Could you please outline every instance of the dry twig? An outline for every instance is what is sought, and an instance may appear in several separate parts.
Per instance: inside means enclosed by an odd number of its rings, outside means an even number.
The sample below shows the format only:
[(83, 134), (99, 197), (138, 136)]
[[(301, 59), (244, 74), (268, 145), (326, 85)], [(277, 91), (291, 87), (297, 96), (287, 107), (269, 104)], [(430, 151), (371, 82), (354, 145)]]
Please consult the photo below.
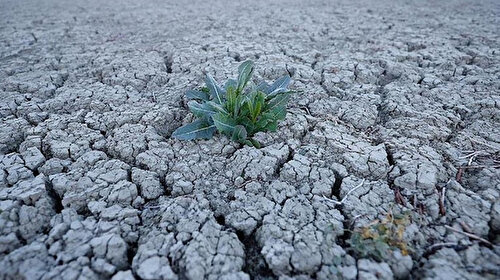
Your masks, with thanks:
[(456, 175), (456, 181), (460, 183), (461, 183), (463, 172), (464, 169), (461, 167), (460, 166)]
[(490, 246), (492, 246), (492, 243), (485, 239), (478, 236), (474, 234), (465, 232), (452, 227), (451, 226), (445, 225), (445, 228), (455, 232), (458, 233), (459, 233), (473, 239), (477, 240), (486, 244)]
[(341, 201), (339, 201), (331, 199), (328, 198), (323, 195), (323, 198), (328, 201), (334, 203), (336, 205), (342, 205), (347, 199), (349, 195), (357, 189), (363, 186), (365, 181), (365, 179), (363, 179), (361, 183), (349, 191), (344, 197)]
[(461, 166), (460, 168), (464, 169), (468, 169), (483, 168), (500, 168), (500, 165), (490, 165), (492, 166), (484, 165), (471, 165), (469, 166)]
[(439, 248), (452, 246), (456, 246), (459, 244), (455, 242), (446, 242), (444, 243), (437, 243), (432, 245), (427, 248), (427, 251), (430, 251), (436, 249), (434, 248)]
[(446, 215), (445, 200), (446, 187), (443, 187), (441, 191), (440, 196), (439, 205), (440, 213), (442, 216)]
[(472, 141), (470, 142), (474, 142), (476, 143), (498, 151), (499, 149), (499, 147), (495, 147), (492, 145), (482, 141), (477, 140), (469, 136), (467, 137)]
[(400, 189), (396, 187), (394, 190), (396, 204), (397, 203), (401, 205), (406, 206), (406, 203), (404, 198), (400, 191)]
[(352, 228), (357, 220), (362, 217), (368, 214), (360, 214), (358, 215), (357, 215), (351, 219), (350, 223), (350, 227)]
[(481, 151), (475, 151), (464, 156), (459, 157), (459, 159), (464, 159), (478, 155), (478, 154), (486, 151), (483, 150), (479, 150)]

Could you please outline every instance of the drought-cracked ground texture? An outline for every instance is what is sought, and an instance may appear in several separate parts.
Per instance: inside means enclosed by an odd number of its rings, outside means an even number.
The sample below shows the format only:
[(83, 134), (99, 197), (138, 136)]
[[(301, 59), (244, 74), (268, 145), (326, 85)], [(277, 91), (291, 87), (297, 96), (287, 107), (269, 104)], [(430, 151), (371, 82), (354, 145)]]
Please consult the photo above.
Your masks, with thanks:
[[(0, 0), (0, 279), (406, 279), (492, 279), (500, 277), (500, 255), (500, 6), (498, 1), (223, 1), (28, 1)], [(186, 106), (185, 91), (201, 85), (207, 71), (221, 81), (235, 74), (238, 65), (249, 58), (256, 63), (256, 78), (271, 80), (290, 72), (293, 76), (292, 89), (300, 91), (291, 100), (289, 113), (277, 132), (257, 135), (264, 147), (257, 149), (233, 143), (221, 135), (211, 140), (181, 141), (170, 138), (172, 131), (193, 119)], [(358, 254), (350, 248), (351, 233), (392, 212), (411, 212), (411, 222), (402, 233), (412, 251), (406, 256), (396, 248), (380, 261)], [(345, 199), (343, 205), (333, 202)]]

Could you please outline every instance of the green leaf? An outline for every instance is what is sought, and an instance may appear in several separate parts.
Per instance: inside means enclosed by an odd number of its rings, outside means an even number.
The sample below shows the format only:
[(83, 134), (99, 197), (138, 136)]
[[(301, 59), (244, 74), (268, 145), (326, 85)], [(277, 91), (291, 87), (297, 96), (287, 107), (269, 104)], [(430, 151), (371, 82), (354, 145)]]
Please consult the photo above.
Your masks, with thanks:
[(255, 122), (260, 114), (261, 114), (263, 108), (265, 104), (264, 105), (265, 100), (265, 96), (264, 94), (260, 92), (256, 92), (253, 98), (253, 103), (254, 107), (253, 108), (252, 117), (254, 121)]
[(187, 103), (190, 110), (193, 114), (199, 118), (207, 118), (211, 116), (216, 113), (218, 111), (207, 103), (203, 103), (201, 104), (196, 101), (191, 101)]
[(277, 126), (277, 121), (271, 121), (273, 122), (269, 122), (266, 126), (263, 131), (267, 131), (276, 132), (277, 130), (278, 124)]
[(275, 120), (282, 120), (285, 118), (286, 114), (286, 106), (288, 101), (290, 97), (290, 94), (286, 93), (284, 94), (280, 94), (271, 99), (267, 105), (268, 105), (265, 110), (265, 112), (271, 114)]
[(251, 147), (253, 146), (253, 143), (249, 140), (246, 140), (242, 141), (242, 143), (247, 145)]
[(257, 91), (255, 90), (256, 86), (253, 82), (253, 81), (249, 80), (245, 88), (242, 92), (244, 93), (242, 94), (247, 94)]
[(277, 127), (277, 122), (274, 115), (270, 113), (264, 113), (257, 122), (256, 125), (256, 130), (259, 131), (272, 131), (272, 132), (276, 131)]
[(242, 124), (246, 129), (247, 130), (247, 134), (251, 136), (256, 132), (256, 128), (252, 121), (249, 117), (249, 115), (241, 115), (243, 116), (239, 116), (236, 120), (238, 124)]
[(189, 99), (202, 100), (207, 101), (209, 100), (209, 96), (206, 92), (195, 90), (188, 90), (186, 93), (186, 97)]
[(215, 103), (222, 104), (224, 99), (224, 93), (223, 91), (211, 75), (207, 74), (206, 79), (206, 84)]
[(250, 116), (249, 116), (253, 124), (254, 123), (255, 123), (257, 119), (260, 115), (265, 106), (265, 97), (264, 93), (260, 92), (252, 92), (252, 94), (245, 96), (245, 100), (246, 108), (247, 109)]
[(269, 84), (265, 82), (262, 82), (260, 83), (256, 86), (255, 91), (260, 91), (266, 93), (268, 88), (269, 88)]
[(287, 114), (286, 107), (284, 106), (280, 107), (275, 108), (271, 111), (268, 113), (272, 114), (274, 120), (284, 120), (286, 117), (286, 112)]
[(229, 114), (230, 113), (235, 119), (237, 117), (240, 109), (241, 104), (240, 106), (242, 96), (240, 94), (236, 89), (231, 86), (227, 87), (226, 96), (225, 108)]
[(234, 141), (240, 142), (246, 139), (247, 137), (247, 132), (244, 126), (240, 125), (236, 125), (233, 130), (232, 139)]
[(275, 95), (275, 94), (287, 91), (287, 88), (290, 82), (291, 77), (287, 75), (278, 79), (272, 84), (267, 89), (265, 92), (266, 93), (269, 95)]
[(253, 62), (249, 60), (244, 62), (240, 65), (238, 69), (239, 73), (238, 80), (238, 87), (237, 87), (240, 92), (244, 89), (247, 83), (250, 79), (253, 73), (254, 68), (253, 66)]
[(271, 120), (272, 122), (272, 116), (269, 114), (265, 114), (263, 115), (262, 115), (256, 123), (257, 124), (255, 124), (258, 130), (260, 130), (267, 126), (267, 125)]
[(233, 87), (231, 88), (235, 89), (237, 88), (237, 81), (233, 79), (228, 79), (226, 82), (224, 87), (227, 93), (229, 87)]
[(202, 138), (205, 139), (211, 139), (216, 129), (215, 125), (209, 125), (205, 122), (201, 120), (197, 120), (178, 128), (172, 133), (172, 137), (177, 139), (184, 140), (190, 140)]
[(251, 137), (250, 141), (254, 147), (258, 149), (261, 148), (261, 144), (256, 140), (252, 138)]
[(236, 126), (236, 122), (228, 115), (220, 112), (211, 117), (213, 118), (214, 124), (219, 132), (227, 135), (232, 136), (233, 131), (235, 126)]
[(228, 113), (226, 109), (223, 106), (223, 105), (217, 103), (212, 101), (210, 101), (205, 104), (207, 104), (218, 112), (221, 112), (226, 114)]

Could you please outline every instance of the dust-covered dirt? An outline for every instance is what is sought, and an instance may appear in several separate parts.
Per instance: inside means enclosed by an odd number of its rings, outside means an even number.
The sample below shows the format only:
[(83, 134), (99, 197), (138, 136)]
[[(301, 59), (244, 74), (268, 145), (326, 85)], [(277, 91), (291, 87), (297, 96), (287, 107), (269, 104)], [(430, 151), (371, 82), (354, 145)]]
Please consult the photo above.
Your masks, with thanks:
[[(0, 0), (0, 279), (409, 279), (498, 279), (500, 272), (500, 15), (499, 1), (248, 1), (26, 1)], [(202, 84), (206, 72), (221, 82), (235, 75), (239, 64), (249, 58), (256, 63), (256, 78), (271, 81), (287, 73), (293, 75), (291, 88), (297, 91), (289, 105), (289, 114), (276, 133), (258, 134), (262, 149), (238, 145), (219, 135), (212, 140), (180, 141), (169, 137), (176, 128), (192, 120), (183, 93)], [(409, 221), (400, 233), (409, 250), (395, 246), (381, 260), (353, 249), (352, 235), (382, 220), (389, 213), (407, 215)]]

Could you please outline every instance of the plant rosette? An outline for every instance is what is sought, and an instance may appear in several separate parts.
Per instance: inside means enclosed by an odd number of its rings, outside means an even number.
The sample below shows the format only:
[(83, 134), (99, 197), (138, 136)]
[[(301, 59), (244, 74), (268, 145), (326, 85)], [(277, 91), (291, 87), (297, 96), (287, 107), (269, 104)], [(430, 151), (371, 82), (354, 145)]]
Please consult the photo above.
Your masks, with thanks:
[(292, 93), (288, 88), (291, 78), (287, 75), (280, 78), (270, 85), (265, 82), (255, 84), (250, 81), (254, 70), (254, 65), (252, 61), (245, 61), (239, 67), (238, 80), (230, 79), (221, 87), (208, 73), (205, 80), (206, 86), (198, 90), (190, 90), (185, 94), (189, 100), (188, 105), (189, 109), (196, 118), (193, 122), (180, 127), (173, 132), (172, 137), (182, 140), (205, 139), (211, 139), (216, 131), (228, 137), (237, 142), (259, 148), (261, 143), (252, 138), (257, 132), (276, 132), (279, 121), (284, 120), (287, 112), (286, 107)]

